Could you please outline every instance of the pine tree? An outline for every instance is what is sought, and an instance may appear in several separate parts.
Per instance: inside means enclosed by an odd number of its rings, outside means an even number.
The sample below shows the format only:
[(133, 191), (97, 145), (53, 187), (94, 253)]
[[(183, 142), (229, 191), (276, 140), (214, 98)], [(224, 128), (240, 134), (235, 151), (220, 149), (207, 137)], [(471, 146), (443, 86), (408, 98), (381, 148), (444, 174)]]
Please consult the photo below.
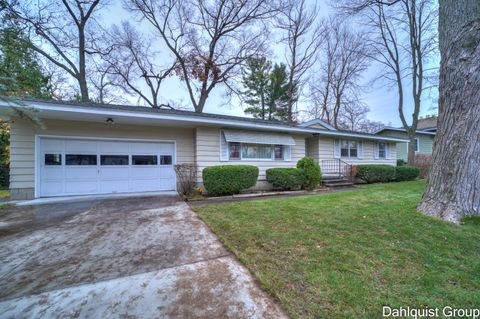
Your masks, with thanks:
[(16, 26), (7, 19), (3, 18), (0, 28), (0, 81), (1, 95), (7, 96), (47, 98), (50, 97), (49, 77), (45, 76), (37, 60), (37, 56), (31, 48), (31, 43), (19, 27)]
[(288, 121), (288, 104), (289, 98), (288, 94), (289, 90), (288, 81), (288, 75), (286, 71), (286, 65), (282, 63), (278, 64), (275, 64), (273, 69), (270, 75), (270, 82), (268, 88), (269, 93), (268, 98), (269, 112), (270, 116), (269, 119), (275, 119), (281, 121)]
[(250, 58), (247, 62), (247, 67), (243, 79), (243, 84), (246, 89), (245, 93), (246, 97), (246, 103), (250, 106), (243, 111), (251, 114), (256, 118), (266, 120), (269, 116), (267, 102), (268, 88), (271, 65), (271, 62), (264, 57), (257, 57), (255, 58)]

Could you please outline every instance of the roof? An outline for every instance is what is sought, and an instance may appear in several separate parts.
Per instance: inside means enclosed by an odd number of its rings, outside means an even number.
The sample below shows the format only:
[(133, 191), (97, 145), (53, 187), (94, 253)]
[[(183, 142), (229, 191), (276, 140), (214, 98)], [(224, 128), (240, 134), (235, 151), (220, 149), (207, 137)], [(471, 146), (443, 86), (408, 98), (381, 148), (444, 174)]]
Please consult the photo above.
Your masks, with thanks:
[[(378, 134), (385, 131), (392, 131), (405, 132), (406, 134), (406, 130), (404, 128), (386, 127), (377, 131), (375, 134)], [(421, 130), (417, 130), (416, 133), (417, 134), (430, 135), (434, 136), (437, 134), (434, 132), (430, 132)]]
[(244, 117), (204, 113), (182, 110), (158, 109), (140, 106), (106, 104), (52, 100), (26, 98), (13, 100), (0, 99), (0, 116), (15, 116), (20, 111), (35, 118), (51, 118), (102, 122), (109, 118), (113, 118), (117, 122), (124, 123), (156, 125), (169, 124), (170, 126), (177, 125), (187, 125), (194, 126), (199, 124), (218, 127), (257, 130), (264, 130), (288, 133), (300, 133), (310, 135), (361, 138), (375, 140), (401, 142), (408, 141), (404, 139), (364, 133), (343, 131), (335, 131), (303, 127), (279, 121), (269, 121)]
[(337, 129), (322, 119), (317, 118), (306, 122), (301, 123), (297, 126), (304, 127), (309, 127), (316, 124), (316, 125), (320, 125), (330, 130), (337, 130)]
[(430, 116), (426, 117), (418, 119), (417, 129), (423, 130), (429, 128), (436, 128), (437, 124), (438, 117), (436, 116)]

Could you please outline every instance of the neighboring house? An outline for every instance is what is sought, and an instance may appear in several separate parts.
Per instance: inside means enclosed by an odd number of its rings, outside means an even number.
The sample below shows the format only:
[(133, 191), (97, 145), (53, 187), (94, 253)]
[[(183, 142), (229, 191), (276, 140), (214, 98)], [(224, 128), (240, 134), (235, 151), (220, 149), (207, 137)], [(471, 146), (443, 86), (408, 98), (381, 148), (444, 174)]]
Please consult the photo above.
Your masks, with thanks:
[[(415, 154), (432, 154), (433, 144), (436, 133), (436, 127), (423, 130), (417, 130), (415, 136)], [(380, 136), (385, 136), (406, 139), (408, 139), (408, 137), (405, 129), (389, 127), (380, 130), (376, 134)], [(397, 149), (397, 159), (402, 160), (406, 162), (408, 161), (408, 142), (399, 142), (396, 147)]]
[(17, 103), (0, 102), (0, 117), (10, 121), (11, 129), (10, 152), (11, 156), (10, 173), (11, 195), (13, 199), (23, 199), (56, 196), (154, 191), (174, 191), (177, 187), (174, 165), (182, 163), (196, 163), (199, 169), (198, 183), (202, 183), (201, 170), (206, 167), (216, 165), (246, 164), (259, 166), (260, 172), (256, 187), (265, 189), (269, 186), (265, 179), (265, 170), (272, 167), (294, 167), (297, 161), (306, 155), (312, 156), (321, 164), (325, 174), (334, 173), (349, 164), (372, 163), (384, 163), (396, 166), (396, 143), (406, 141), (402, 139), (361, 133), (340, 131), (319, 120), (308, 122), (298, 126), (247, 118), (173, 110), (155, 109), (144, 107), (54, 101), (50, 100), (25, 99)]

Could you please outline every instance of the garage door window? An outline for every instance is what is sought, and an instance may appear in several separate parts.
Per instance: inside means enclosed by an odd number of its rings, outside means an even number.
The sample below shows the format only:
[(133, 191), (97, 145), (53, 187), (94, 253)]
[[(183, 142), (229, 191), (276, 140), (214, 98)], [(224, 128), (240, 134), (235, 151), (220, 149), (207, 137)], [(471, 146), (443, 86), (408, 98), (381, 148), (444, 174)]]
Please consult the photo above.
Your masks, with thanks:
[(157, 165), (157, 156), (155, 155), (132, 155), (132, 165)]
[(101, 155), (100, 157), (101, 161), (101, 165), (128, 165), (129, 163), (129, 156), (127, 155)]
[(60, 165), (62, 164), (61, 159), (61, 154), (45, 154), (45, 165), (52, 166), (56, 165)]
[(82, 166), (87, 165), (97, 165), (97, 156), (95, 155), (75, 154), (66, 154), (66, 165), (78, 165)]
[(172, 156), (168, 155), (161, 155), (160, 158), (160, 164), (163, 165), (171, 165), (172, 163)]

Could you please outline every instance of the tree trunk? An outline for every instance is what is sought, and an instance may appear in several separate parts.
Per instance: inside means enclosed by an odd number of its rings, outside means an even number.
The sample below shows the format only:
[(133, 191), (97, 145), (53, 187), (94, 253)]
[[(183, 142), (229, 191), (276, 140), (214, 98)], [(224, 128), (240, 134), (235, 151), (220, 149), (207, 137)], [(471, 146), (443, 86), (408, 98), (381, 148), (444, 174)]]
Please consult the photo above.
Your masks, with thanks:
[(86, 61), (85, 42), (84, 25), (79, 26), (79, 67), (78, 80), (80, 89), (81, 97), (81, 102), (89, 102), (89, 98), (88, 87), (86, 79)]
[(458, 222), (462, 216), (480, 214), (480, 70), (480, 2), (476, 0), (440, 0), (440, 17), (439, 26), (441, 58), (439, 112), (437, 132), (433, 152), (432, 166), (429, 176), (429, 181), (418, 210), (428, 215), (437, 216), (449, 221)]
[(407, 158), (408, 164), (413, 166), (415, 163), (415, 131), (412, 132), (414, 133), (408, 133), (409, 142), (407, 152), (408, 150)]

